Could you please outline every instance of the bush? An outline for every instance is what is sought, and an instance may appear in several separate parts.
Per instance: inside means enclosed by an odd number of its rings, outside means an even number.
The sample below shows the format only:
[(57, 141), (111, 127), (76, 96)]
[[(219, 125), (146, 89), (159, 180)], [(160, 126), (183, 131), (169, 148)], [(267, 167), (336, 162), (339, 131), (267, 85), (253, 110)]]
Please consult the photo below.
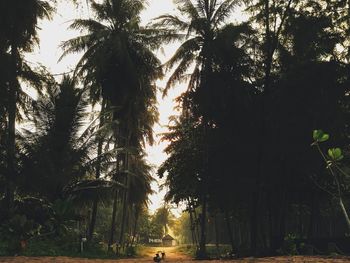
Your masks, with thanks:
[(296, 240), (296, 236), (292, 234), (288, 234), (284, 239), (284, 241), (281, 248), (277, 251), (279, 254), (292, 256), (293, 255), (297, 255), (298, 253)]

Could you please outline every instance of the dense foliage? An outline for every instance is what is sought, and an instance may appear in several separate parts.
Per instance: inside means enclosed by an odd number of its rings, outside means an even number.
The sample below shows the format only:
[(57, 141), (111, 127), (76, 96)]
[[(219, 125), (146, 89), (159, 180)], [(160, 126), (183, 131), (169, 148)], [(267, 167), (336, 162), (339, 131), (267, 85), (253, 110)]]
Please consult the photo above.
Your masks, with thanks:
[[(156, 26), (187, 33), (188, 38), (166, 65), (174, 72), (168, 83), (168, 88), (176, 81), (190, 79), (187, 91), (178, 99), (183, 112), (170, 126), (170, 131), (162, 137), (171, 143), (165, 151), (170, 155), (158, 171), (161, 177), (165, 177), (169, 189), (167, 201), (187, 204), (192, 239), (198, 246), (198, 257), (205, 257), (205, 242), (230, 242), (234, 252), (240, 254), (273, 254), (283, 251), (284, 244), (292, 239), (295, 244), (305, 244), (320, 248), (326, 254), (327, 243), (334, 242), (344, 250), (348, 241), (345, 237), (349, 234), (347, 211), (349, 204), (347, 165), (349, 141), (349, 71), (348, 56), (349, 4), (345, 1), (279, 1), (269, 0), (247, 1), (241, 5), (250, 15), (247, 22), (230, 24), (232, 12), (239, 1), (218, 1), (184, 0), (177, 1), (181, 17), (161, 16)], [(340, 165), (345, 172), (339, 175), (339, 180), (333, 180), (321, 156), (309, 145), (313, 142), (312, 131), (320, 128), (331, 133), (330, 141), (320, 147), (340, 146), (345, 152), (344, 159)], [(226, 228), (224, 238), (221, 233), (224, 224)], [(340, 195), (345, 200), (338, 206)], [(218, 220), (226, 221), (217, 228)], [(196, 69), (188, 74), (189, 67)], [(222, 238), (215, 241), (215, 234)]]
[[(134, 244), (160, 238), (172, 228), (181, 241), (194, 243), (198, 259), (207, 257), (206, 243), (229, 243), (233, 252), (239, 255), (263, 255), (281, 253), (323, 252), (330, 247), (336, 248), (336, 253), (348, 251), (350, 224), (348, 213), (350, 205), (349, 180), (350, 67), (349, 61), (350, 3), (344, 0), (175, 0), (177, 11), (172, 14), (164, 14), (144, 26), (139, 15), (146, 7), (145, 0), (125, 0), (81, 1), (90, 6), (91, 18), (74, 20), (69, 27), (80, 32), (78, 36), (62, 43), (62, 58), (76, 53), (81, 56), (74, 71), (64, 76), (53, 76), (43, 67), (34, 68), (24, 57), (39, 43), (38, 24), (41, 19), (50, 19), (55, 11), (55, 1), (33, 0), (0, 1), (0, 254), (30, 254), (71, 255), (78, 252), (83, 241), (89, 253), (106, 251), (131, 255)], [(148, 197), (152, 192), (152, 166), (145, 161), (145, 144), (154, 142), (152, 126), (158, 121), (156, 81), (169, 72), (169, 77), (162, 95), (181, 82), (187, 82), (188, 88), (177, 100), (181, 115), (173, 117), (163, 139), (169, 143), (165, 151), (169, 156), (158, 169), (158, 176), (165, 178), (166, 202), (186, 205), (186, 211), (176, 223), (166, 204), (152, 216), (147, 211)], [(177, 42), (180, 46), (163, 66), (155, 53), (162, 45)], [(244, 22), (234, 19), (243, 9), (247, 15)]]

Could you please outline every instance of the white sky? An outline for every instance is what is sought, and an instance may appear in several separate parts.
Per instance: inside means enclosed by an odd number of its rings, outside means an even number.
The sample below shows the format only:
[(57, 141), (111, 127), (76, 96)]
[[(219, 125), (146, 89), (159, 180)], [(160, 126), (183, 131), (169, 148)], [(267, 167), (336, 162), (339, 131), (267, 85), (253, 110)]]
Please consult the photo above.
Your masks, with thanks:
[[(80, 33), (66, 29), (75, 18), (88, 18), (91, 12), (84, 3), (78, 7), (68, 1), (58, 1), (56, 14), (52, 21), (45, 21), (41, 22), (39, 35), (40, 39), (40, 49), (35, 50), (32, 54), (27, 54), (27, 59), (32, 62), (41, 64), (47, 67), (50, 72), (54, 74), (58, 74), (70, 71), (74, 68), (81, 55), (79, 54), (66, 56), (59, 64), (58, 60), (63, 51), (58, 47), (62, 42), (76, 36)], [(159, 134), (167, 131), (166, 127), (169, 117), (177, 113), (174, 109), (175, 106), (174, 99), (182, 93), (185, 89), (185, 85), (180, 85), (169, 92), (167, 97), (163, 99), (159, 93), (158, 98), (160, 117), (159, 123), (154, 128), (155, 134)], [(172, 0), (149, 0), (148, 8), (142, 13), (142, 23), (149, 23), (151, 19), (163, 14), (170, 13), (174, 13), (176, 10)], [(151, 146), (147, 146), (146, 151), (148, 154), (148, 158), (149, 163), (157, 167), (165, 160), (167, 156), (163, 151), (167, 144), (166, 142), (160, 142), (160, 137), (156, 136), (156, 145)], [(165, 190), (159, 192), (158, 183), (152, 183), (152, 187), (157, 193), (150, 197), (151, 203), (149, 207), (150, 211), (153, 212), (162, 205)], [(178, 45), (172, 44), (163, 47), (163, 51), (158, 53), (159, 58), (164, 62), (174, 53)], [(164, 87), (166, 78), (157, 82), (159, 87)], [(174, 209), (175, 214), (179, 215), (181, 209)], [(241, 14), (235, 17), (240, 20)]]

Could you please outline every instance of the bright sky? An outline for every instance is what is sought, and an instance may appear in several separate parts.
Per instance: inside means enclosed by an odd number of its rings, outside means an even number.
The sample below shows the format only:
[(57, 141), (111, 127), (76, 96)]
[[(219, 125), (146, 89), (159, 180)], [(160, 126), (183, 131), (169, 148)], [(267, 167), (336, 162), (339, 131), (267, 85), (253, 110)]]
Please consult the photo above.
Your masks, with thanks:
[[(40, 40), (40, 48), (33, 53), (27, 56), (28, 60), (35, 63), (40, 63), (48, 68), (52, 74), (56, 74), (71, 71), (75, 66), (81, 55), (70, 55), (66, 57), (59, 63), (57, 62), (63, 51), (58, 47), (62, 42), (76, 36), (80, 33), (66, 29), (75, 18), (85, 18), (90, 16), (91, 12), (87, 7), (85, 3), (77, 8), (74, 4), (69, 1), (58, 1), (56, 16), (50, 21), (43, 21), (40, 26), (41, 29), (39, 34)], [(160, 117), (160, 122), (153, 128), (156, 135), (167, 131), (166, 127), (169, 117), (177, 113), (174, 109), (175, 106), (174, 99), (185, 90), (185, 85), (180, 85), (169, 92), (167, 97), (163, 99), (159, 93), (158, 98)], [(150, 0), (147, 9), (143, 12), (142, 17), (143, 23), (149, 23), (151, 19), (163, 14), (176, 12), (175, 6), (172, 0)], [(165, 160), (167, 156), (163, 151), (167, 144), (166, 142), (160, 142), (160, 137), (157, 136), (155, 145), (151, 146), (147, 146), (148, 159), (149, 163), (157, 167)], [(165, 190), (159, 191), (159, 181), (152, 184), (152, 187), (156, 193), (150, 197), (151, 203), (149, 207), (150, 211), (153, 212), (162, 205)], [(158, 52), (159, 57), (164, 63), (174, 52), (178, 45), (172, 44), (164, 47), (162, 52)], [(166, 78), (157, 82), (159, 87), (164, 87)], [(179, 215), (181, 209), (174, 209), (174, 213)], [(236, 18), (241, 16), (240, 13)]]

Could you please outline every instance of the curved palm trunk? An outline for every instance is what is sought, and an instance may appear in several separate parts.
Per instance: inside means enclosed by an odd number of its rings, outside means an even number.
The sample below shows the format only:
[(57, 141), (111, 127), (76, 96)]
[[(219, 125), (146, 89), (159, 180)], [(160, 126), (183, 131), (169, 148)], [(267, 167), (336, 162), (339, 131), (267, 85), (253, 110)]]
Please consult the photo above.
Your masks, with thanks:
[[(91, 218), (88, 235), (88, 239), (89, 241), (92, 239), (95, 226), (96, 222), (97, 213), (98, 201), (98, 197), (96, 197), (93, 203)], [(103, 143), (103, 138), (99, 138), (98, 144), (97, 155), (98, 161), (97, 159), (96, 168), (96, 174), (95, 178), (99, 180), (101, 173), (101, 158)], [(105, 101), (103, 98), (102, 102), (102, 106), (100, 114), (101, 114), (100, 119), (99, 128), (102, 128), (104, 124), (104, 117), (106, 104), (105, 106)]]

